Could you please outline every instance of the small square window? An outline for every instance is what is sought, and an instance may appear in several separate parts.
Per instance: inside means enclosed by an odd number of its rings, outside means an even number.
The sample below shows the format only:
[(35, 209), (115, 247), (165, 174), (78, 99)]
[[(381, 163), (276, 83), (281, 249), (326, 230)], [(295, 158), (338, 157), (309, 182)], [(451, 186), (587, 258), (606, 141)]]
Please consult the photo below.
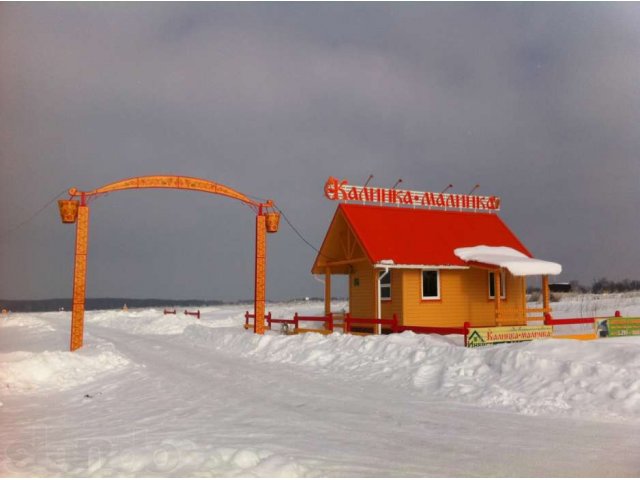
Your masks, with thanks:
[(422, 270), (422, 299), (440, 299), (439, 270)]

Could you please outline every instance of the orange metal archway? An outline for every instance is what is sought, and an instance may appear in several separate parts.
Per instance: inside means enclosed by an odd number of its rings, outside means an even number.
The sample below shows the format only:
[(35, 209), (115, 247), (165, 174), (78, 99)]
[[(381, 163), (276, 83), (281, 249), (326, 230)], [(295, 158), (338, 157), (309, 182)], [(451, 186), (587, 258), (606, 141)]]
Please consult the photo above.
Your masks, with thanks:
[(101, 195), (120, 190), (157, 188), (201, 191), (207, 193), (226, 196), (240, 201), (251, 207), (256, 214), (255, 255), (254, 312), (255, 316), (254, 333), (264, 334), (264, 319), (266, 288), (266, 233), (277, 232), (278, 226), (279, 214), (268, 210), (274, 206), (271, 199), (264, 203), (256, 202), (245, 195), (224, 185), (198, 178), (169, 175), (156, 175), (130, 178), (109, 184), (92, 191), (84, 192), (73, 188), (69, 189), (70, 200), (59, 200), (60, 213), (63, 223), (76, 223), (75, 255), (70, 350), (74, 351), (83, 345), (83, 339), (89, 223), (89, 201)]

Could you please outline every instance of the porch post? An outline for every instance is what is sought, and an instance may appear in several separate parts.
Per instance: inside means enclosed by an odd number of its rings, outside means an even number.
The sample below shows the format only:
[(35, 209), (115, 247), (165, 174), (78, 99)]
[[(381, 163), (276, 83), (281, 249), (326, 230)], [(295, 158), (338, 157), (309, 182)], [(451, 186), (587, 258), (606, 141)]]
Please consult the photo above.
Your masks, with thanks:
[(521, 316), (523, 324), (523, 325), (527, 325), (527, 306), (526, 301), (527, 303), (526, 296), (526, 278), (527, 277), (524, 276), (520, 277), (521, 281), (521, 292), (522, 298), (520, 304), (522, 310), (522, 314)]
[(326, 266), (325, 269), (325, 293), (324, 291), (325, 299), (325, 315), (329, 315), (331, 312), (331, 272), (330, 267)]
[(495, 314), (496, 324), (499, 325), (501, 324), (500, 314), (501, 294), (501, 288), (500, 290), (501, 282), (501, 273), (500, 269), (494, 271), (494, 288), (495, 310)]
[[(380, 289), (380, 275), (381, 271), (377, 269), (373, 269), (374, 275), (374, 310), (376, 319), (382, 319), (382, 311)], [(375, 334), (381, 334), (380, 325), (375, 324), (373, 329)]]
[(543, 301), (543, 305), (544, 313), (550, 313), (550, 309), (549, 307), (550, 303), (549, 282), (548, 275), (543, 275), (542, 278)]

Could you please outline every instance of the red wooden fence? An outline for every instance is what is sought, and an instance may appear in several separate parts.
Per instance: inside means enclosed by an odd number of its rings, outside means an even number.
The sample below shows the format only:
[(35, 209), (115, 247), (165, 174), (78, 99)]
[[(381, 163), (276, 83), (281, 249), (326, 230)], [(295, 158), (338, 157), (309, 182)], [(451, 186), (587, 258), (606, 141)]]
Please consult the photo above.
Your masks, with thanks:
[(398, 322), (396, 314), (393, 314), (393, 319), (378, 319), (358, 318), (352, 317), (349, 313), (345, 314), (344, 327), (344, 333), (350, 333), (353, 324), (381, 325), (389, 325), (393, 333), (398, 333)]
[(271, 312), (268, 312), (267, 316), (265, 318), (268, 325), (268, 327), (271, 331), (272, 325), (273, 323), (280, 324), (290, 325), (294, 325), (294, 329), (295, 328), (299, 327), (295, 319), (291, 320), (287, 319), (283, 319), (273, 318)]
[[(301, 316), (296, 312), (294, 315), (294, 319), (296, 327), (296, 332), (304, 332), (327, 333), (333, 333), (334, 326), (333, 323), (333, 314), (329, 313), (328, 315), (322, 316)], [(321, 322), (324, 324), (324, 328), (320, 329), (302, 329), (298, 326), (300, 321), (309, 322)]]
[(581, 318), (559, 319), (553, 319), (550, 314), (546, 313), (544, 323), (546, 325), (563, 325), (586, 324), (592, 324), (596, 321), (594, 317), (586, 318)]
[(437, 334), (441, 335), (460, 334), (464, 335), (468, 330), (463, 327), (439, 327), (417, 326), (399, 326), (398, 329), (399, 332), (410, 331), (420, 334)]

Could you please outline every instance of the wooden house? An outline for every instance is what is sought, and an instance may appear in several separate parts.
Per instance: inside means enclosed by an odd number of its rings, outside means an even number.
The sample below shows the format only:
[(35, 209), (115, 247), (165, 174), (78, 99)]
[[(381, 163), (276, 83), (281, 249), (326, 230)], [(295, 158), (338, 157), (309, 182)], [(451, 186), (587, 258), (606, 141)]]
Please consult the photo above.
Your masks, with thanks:
[[(311, 272), (325, 277), (325, 313), (330, 313), (331, 275), (348, 275), (349, 312), (353, 317), (390, 319), (395, 313), (401, 325), (435, 327), (462, 327), (466, 321), (474, 326), (523, 325), (529, 320), (541, 318), (543, 313), (550, 312), (549, 300), (548, 275), (560, 273), (560, 264), (535, 259), (524, 245), (495, 213), (373, 205), (361, 203), (340, 203), (336, 210)], [(526, 309), (526, 275), (542, 275), (543, 303), (541, 308)]]

